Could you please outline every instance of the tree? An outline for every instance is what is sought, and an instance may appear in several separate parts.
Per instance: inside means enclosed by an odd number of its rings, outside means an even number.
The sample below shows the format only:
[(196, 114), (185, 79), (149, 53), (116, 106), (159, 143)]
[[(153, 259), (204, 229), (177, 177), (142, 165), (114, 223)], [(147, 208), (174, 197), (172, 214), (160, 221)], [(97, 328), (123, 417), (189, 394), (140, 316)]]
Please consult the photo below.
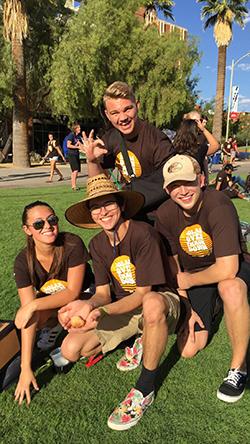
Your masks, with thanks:
[(193, 65), (199, 58), (196, 46), (193, 41), (181, 41), (176, 33), (160, 36), (155, 27), (149, 27), (145, 30), (142, 23), (134, 15), (139, 5), (133, 0), (95, 0), (95, 2), (85, 0), (77, 15), (68, 21), (66, 31), (54, 55), (51, 70), (51, 92), (50, 97), (52, 109), (56, 115), (66, 115), (70, 120), (95, 118), (99, 116), (98, 108), (102, 102), (102, 96), (106, 86), (116, 80), (126, 81), (134, 87), (138, 98), (141, 102), (140, 112), (143, 117), (158, 125), (167, 125), (187, 104), (191, 96), (189, 79), (191, 74)]
[(162, 0), (164, 1), (158, 0), (160, 1), (149, 0), (145, 0), (144, 3), (145, 9), (146, 7), (146, 12), (150, 11), (151, 10), (157, 11), (158, 10), (162, 12), (164, 14), (165, 18), (170, 18), (171, 20), (175, 20), (174, 19), (172, 11), (172, 7), (174, 6), (174, 1), (171, 0), (167, 1)]
[(234, 22), (243, 27), (244, 23), (244, 18), (246, 17), (248, 10), (246, 7), (247, 0), (197, 0), (198, 3), (206, 3), (206, 5), (202, 7), (201, 17), (205, 22), (204, 27), (205, 29), (211, 26), (214, 27), (214, 36), (218, 49), (217, 79), (216, 92), (216, 98), (215, 111), (213, 123), (213, 135), (219, 140), (221, 140), (222, 130), (222, 121), (224, 101), (225, 80), (226, 66), (226, 54), (227, 48), (231, 41), (232, 37), (232, 26)]
[[(32, 121), (32, 116), (38, 112), (46, 112), (50, 114), (50, 109), (47, 102), (47, 98), (50, 90), (48, 79), (46, 75), (51, 63), (52, 54), (59, 41), (64, 30), (65, 23), (71, 15), (68, 10), (64, 8), (65, 0), (48, 0), (45, 2), (42, 0), (25, 0), (25, 12), (28, 23), (28, 28), (26, 32), (26, 38), (22, 40), (23, 51), (24, 55), (23, 62), (23, 66), (25, 78), (25, 85), (21, 95), (16, 93), (16, 88), (21, 86), (20, 82), (16, 78), (17, 72), (15, 58), (12, 63), (11, 47), (15, 46), (15, 42), (8, 43), (0, 38), (0, 57), (2, 69), (0, 76), (0, 112), (2, 118), (10, 117), (10, 112), (14, 109), (13, 115), (16, 116), (16, 108), (20, 111), (20, 102), (14, 103), (14, 97), (23, 97), (22, 106), (25, 102), (26, 112), (22, 107), (22, 114), (26, 113), (26, 120)], [(16, 127), (13, 120), (13, 130), (14, 134), (13, 151), (14, 163), (21, 165), (17, 159), (20, 155), (23, 159), (23, 148), (25, 145), (25, 155), (28, 155), (28, 143), (14, 142), (20, 131), (20, 126)], [(8, 11), (7, 21), (4, 28), (9, 30), (9, 20), (14, 27), (18, 21), (17, 16), (14, 12), (13, 4), (9, 0), (4, 2), (0, 1), (0, 10), (3, 2)], [(20, 5), (20, 1), (16, 0), (15, 4)], [(9, 16), (12, 12), (14, 16)]]
[(15, 166), (25, 167), (30, 166), (28, 150), (27, 114), (26, 87), (26, 75), (24, 49), (24, 40), (27, 36), (28, 25), (26, 12), (25, 10), (23, 1), (19, 0), (5, 0), (3, 14), (4, 32), (4, 36), (6, 40), (11, 42), (12, 52), (12, 58), (15, 76), (13, 86), (13, 135), (12, 139), (13, 147), (13, 162)]

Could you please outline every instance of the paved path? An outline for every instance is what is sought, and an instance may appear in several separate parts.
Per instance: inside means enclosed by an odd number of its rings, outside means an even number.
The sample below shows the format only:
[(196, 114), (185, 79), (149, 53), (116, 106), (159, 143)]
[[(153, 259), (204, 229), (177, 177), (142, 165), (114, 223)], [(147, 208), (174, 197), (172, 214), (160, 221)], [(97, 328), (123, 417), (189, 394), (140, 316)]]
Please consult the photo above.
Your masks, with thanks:
[[(51, 187), (60, 186), (67, 184), (71, 186), (70, 178), (71, 172), (69, 164), (65, 165), (59, 165), (59, 168), (63, 173), (65, 180), (57, 183), (57, 176), (54, 176), (54, 182), (50, 184), (46, 183), (49, 177), (49, 173), (50, 169), (49, 165), (42, 166), (38, 165), (34, 165), (30, 168), (18, 168), (14, 167), (10, 164), (6, 163), (7, 164), (0, 164), (0, 188), (15, 188), (51, 186)], [(237, 166), (235, 170), (235, 174), (250, 174), (250, 160), (242, 160), (237, 162)], [(87, 175), (87, 168), (86, 164), (81, 164), (81, 172), (77, 183), (80, 187), (86, 183)], [(221, 164), (217, 165), (213, 165), (213, 172), (216, 173), (221, 169)]]
[[(16, 187), (24, 188), (41, 187), (45, 186), (49, 187), (60, 186), (67, 184), (71, 188), (71, 183), (70, 179), (71, 175), (71, 172), (69, 164), (59, 164), (58, 166), (64, 177), (64, 181), (57, 182), (59, 177), (60, 176), (54, 175), (54, 181), (50, 184), (45, 182), (49, 179), (50, 171), (50, 165), (39, 166), (41, 165), (32, 165), (31, 168), (17, 168), (12, 166), (12, 164), (6, 164), (0, 164), (0, 188), (18, 188)], [(86, 181), (87, 175), (87, 168), (86, 164), (82, 164), (77, 185), (84, 185)]]

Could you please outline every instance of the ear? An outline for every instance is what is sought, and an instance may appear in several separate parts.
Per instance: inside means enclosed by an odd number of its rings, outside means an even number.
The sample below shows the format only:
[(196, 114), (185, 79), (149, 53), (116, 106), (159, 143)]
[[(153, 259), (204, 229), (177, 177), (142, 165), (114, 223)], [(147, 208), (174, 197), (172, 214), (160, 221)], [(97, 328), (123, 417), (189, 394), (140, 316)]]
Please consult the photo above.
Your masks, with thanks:
[(198, 178), (198, 182), (201, 188), (205, 186), (205, 183), (206, 179), (204, 174), (199, 174)]
[(111, 121), (109, 115), (108, 111), (105, 109), (104, 111), (106, 116), (109, 121)]
[(25, 225), (23, 225), (22, 228), (24, 232), (27, 236), (32, 236), (32, 233), (30, 231), (29, 227), (28, 227)]
[(136, 101), (136, 106), (138, 111), (140, 107), (140, 101)]
[(164, 190), (169, 196), (170, 194), (170, 192), (166, 186), (164, 189)]

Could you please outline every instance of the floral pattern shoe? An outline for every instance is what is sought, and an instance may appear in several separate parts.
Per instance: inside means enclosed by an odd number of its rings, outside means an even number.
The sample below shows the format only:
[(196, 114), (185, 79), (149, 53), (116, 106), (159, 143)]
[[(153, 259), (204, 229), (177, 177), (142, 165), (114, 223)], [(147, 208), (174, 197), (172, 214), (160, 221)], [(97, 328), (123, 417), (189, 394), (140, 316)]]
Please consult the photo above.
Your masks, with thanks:
[(132, 388), (132, 389), (127, 396), (119, 405), (113, 412), (108, 419), (108, 427), (114, 430), (126, 430), (136, 425), (137, 423), (142, 417), (147, 408), (151, 405), (154, 400), (154, 391), (145, 397), (143, 395), (138, 389)]
[(126, 347), (125, 349), (125, 353), (120, 360), (116, 363), (117, 368), (121, 371), (129, 371), (134, 369), (138, 367), (139, 366), (142, 359), (143, 349), (142, 341), (142, 337), (138, 337), (135, 341), (132, 347)]

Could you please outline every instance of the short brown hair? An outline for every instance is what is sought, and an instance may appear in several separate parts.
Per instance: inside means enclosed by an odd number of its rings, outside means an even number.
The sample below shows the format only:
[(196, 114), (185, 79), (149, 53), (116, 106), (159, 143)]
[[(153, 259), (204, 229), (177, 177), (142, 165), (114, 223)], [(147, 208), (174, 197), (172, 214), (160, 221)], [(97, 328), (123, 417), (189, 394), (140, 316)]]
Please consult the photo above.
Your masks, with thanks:
[(114, 99), (123, 98), (132, 100), (133, 102), (137, 102), (133, 91), (133, 88), (128, 85), (127, 83), (119, 81), (115, 81), (115, 82), (108, 86), (104, 94), (103, 98), (104, 106), (108, 99)]

